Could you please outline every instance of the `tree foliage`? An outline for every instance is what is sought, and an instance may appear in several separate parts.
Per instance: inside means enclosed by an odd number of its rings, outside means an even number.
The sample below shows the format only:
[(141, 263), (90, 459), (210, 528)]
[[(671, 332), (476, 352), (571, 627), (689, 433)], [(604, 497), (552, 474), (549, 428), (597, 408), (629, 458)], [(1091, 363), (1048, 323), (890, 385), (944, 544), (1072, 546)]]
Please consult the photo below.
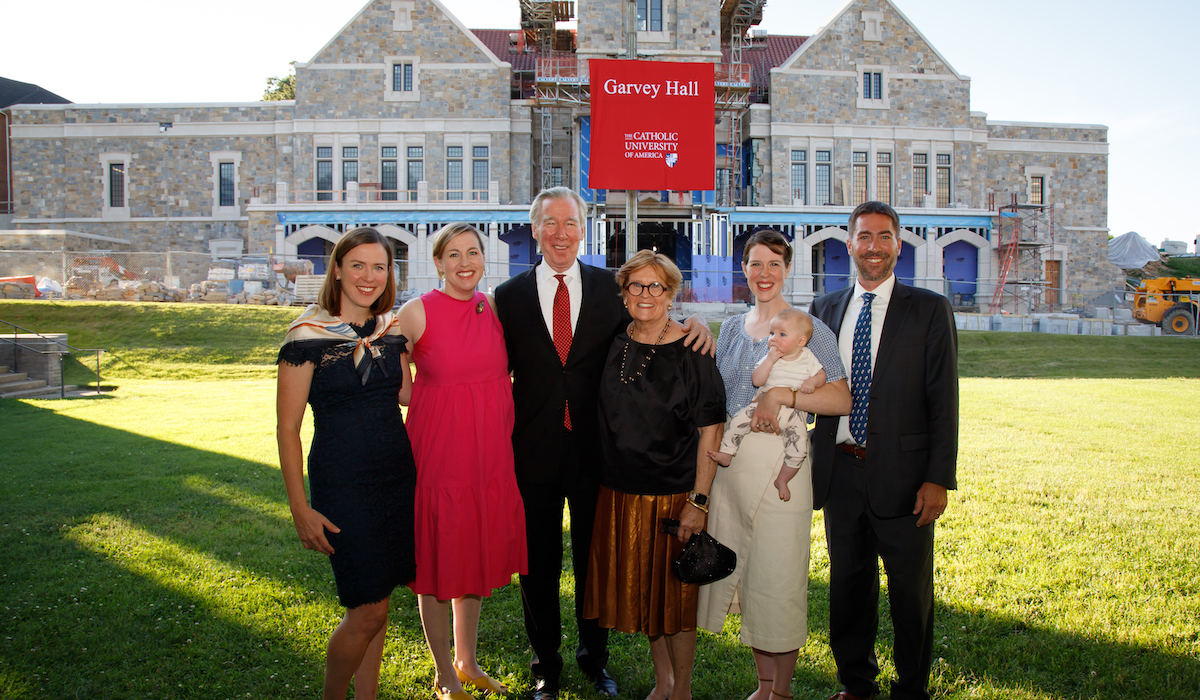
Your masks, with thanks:
[(296, 76), (294, 72), (295, 60), (289, 63), (292, 67), (292, 72), (288, 75), (282, 78), (276, 77), (271, 77), (267, 78), (267, 89), (263, 92), (262, 101), (295, 100), (295, 86)]

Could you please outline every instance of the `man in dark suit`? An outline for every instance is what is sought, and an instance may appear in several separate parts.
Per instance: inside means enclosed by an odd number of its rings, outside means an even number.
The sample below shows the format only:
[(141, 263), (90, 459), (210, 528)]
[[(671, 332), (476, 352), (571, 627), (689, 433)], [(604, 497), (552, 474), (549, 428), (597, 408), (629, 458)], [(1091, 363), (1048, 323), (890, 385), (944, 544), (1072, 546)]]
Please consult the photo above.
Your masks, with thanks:
[[(601, 475), (597, 413), (599, 382), (612, 341), (630, 322), (612, 272), (578, 262), (577, 256), (585, 224), (583, 198), (569, 188), (557, 187), (540, 192), (529, 209), (533, 233), (543, 257), (539, 264), (499, 285), (495, 292), (499, 319), (503, 327), (514, 382), (515, 424), (513, 434), (516, 476), (525, 505), (529, 573), (520, 577), (526, 630), (533, 650), (532, 672), (535, 680), (534, 700), (556, 700), (563, 663), (559, 650), (562, 638), (559, 597), (563, 550), (562, 531), (564, 500), (570, 510), (572, 557), (575, 581), (575, 604), (579, 638), (576, 661), (601, 695), (616, 697), (618, 685), (606, 671), (608, 630), (581, 615), (594, 516)], [(712, 335), (703, 319), (691, 318), (686, 324), (689, 346), (697, 336), (696, 350), (712, 351)]]
[(879, 557), (888, 577), (889, 604), (895, 633), (893, 655), (898, 678), (890, 685), (893, 700), (927, 699), (934, 630), (933, 550), (935, 522), (947, 505), (947, 489), (955, 489), (958, 430), (957, 336), (949, 300), (934, 292), (900, 283), (893, 272), (901, 247), (899, 219), (890, 205), (867, 201), (850, 214), (847, 246), (858, 273), (855, 286), (822, 296), (812, 303), (812, 313), (836, 332), (844, 364), (850, 369), (853, 406), (850, 416), (818, 418), (812, 440), (814, 508), (823, 508), (830, 560), (830, 642), (843, 689), (830, 700), (860, 700), (879, 692), (874, 646), (878, 629)]

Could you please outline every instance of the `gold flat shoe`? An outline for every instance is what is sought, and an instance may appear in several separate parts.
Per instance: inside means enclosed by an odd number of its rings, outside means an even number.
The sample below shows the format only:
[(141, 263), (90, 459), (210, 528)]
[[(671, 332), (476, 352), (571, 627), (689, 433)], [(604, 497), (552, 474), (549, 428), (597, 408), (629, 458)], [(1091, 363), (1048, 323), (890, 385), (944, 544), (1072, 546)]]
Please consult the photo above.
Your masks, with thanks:
[(443, 687), (441, 688), (436, 688), (438, 700), (476, 700), (473, 696), (464, 691), (456, 692), (452, 692)]
[(508, 690), (506, 686), (485, 674), (477, 678), (469, 678), (462, 669), (455, 667), (456, 673), (458, 678), (462, 684), (466, 685), (468, 684), (481, 691), (490, 692), (497, 694), (505, 694)]

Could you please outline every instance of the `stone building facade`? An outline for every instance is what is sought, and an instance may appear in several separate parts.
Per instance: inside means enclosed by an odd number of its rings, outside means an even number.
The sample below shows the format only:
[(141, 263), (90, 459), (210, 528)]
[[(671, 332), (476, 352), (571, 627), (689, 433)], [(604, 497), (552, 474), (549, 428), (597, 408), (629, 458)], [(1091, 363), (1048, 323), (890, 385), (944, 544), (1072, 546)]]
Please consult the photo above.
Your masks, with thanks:
[[(589, 150), (589, 103), (548, 106), (534, 87), (556, 66), (568, 64), (585, 76), (587, 59), (625, 55), (625, 1), (578, 2), (577, 31), (557, 36), (554, 56), (541, 56), (518, 30), (470, 30), (436, 0), (378, 0), (371, 2), (306, 63), (297, 65), (295, 101), (233, 104), (19, 105), (6, 110), (12, 121), (13, 227), (20, 229), (65, 229), (130, 241), (131, 249), (208, 251), (213, 241), (239, 241), (245, 254), (321, 257), (350, 226), (374, 224), (396, 240), (406, 287), (424, 290), (436, 285), (427, 239), (442, 224), (461, 219), (477, 224), (488, 236), (489, 285), (535, 261), (526, 208), (545, 178), (583, 190), (590, 206), (583, 253), (588, 261), (612, 264), (625, 227), (625, 193), (587, 190)], [(970, 109), (970, 79), (957, 72), (890, 0), (854, 0), (812, 37), (752, 36), (742, 54), (753, 69), (748, 107), (739, 121), (740, 162), (733, 162), (728, 120), (719, 119), (714, 131), (720, 189), (737, 167), (742, 185), (732, 206), (718, 193), (639, 193), (639, 241), (670, 253), (690, 274), (688, 293), (696, 300), (737, 300), (741, 244), (756, 226), (774, 226), (794, 241), (797, 254), (789, 291), (797, 304), (847, 283), (846, 217), (864, 198), (886, 200), (900, 211), (905, 246), (898, 273), (915, 284), (954, 295), (957, 305), (987, 310), (1003, 259), (1003, 206), (1034, 207), (1049, 224), (1033, 242), (1038, 268), (1019, 270), (1024, 280), (1082, 291), (1119, 288), (1121, 272), (1106, 261), (1108, 132), (1104, 126), (997, 121)], [(728, 63), (731, 51), (722, 33), (722, 3), (647, 0), (651, 16), (640, 18), (637, 53), (642, 59)], [(550, 171), (542, 172), (542, 141), (547, 138)]]

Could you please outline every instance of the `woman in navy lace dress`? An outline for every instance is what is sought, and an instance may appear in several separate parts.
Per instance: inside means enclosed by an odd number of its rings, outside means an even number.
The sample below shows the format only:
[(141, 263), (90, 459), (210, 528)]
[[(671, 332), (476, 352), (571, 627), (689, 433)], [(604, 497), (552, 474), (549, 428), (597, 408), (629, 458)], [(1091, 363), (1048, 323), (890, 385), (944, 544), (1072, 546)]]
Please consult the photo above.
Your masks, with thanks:
[[(279, 355), (277, 407), (280, 463), (295, 528), (304, 547), (329, 555), (340, 601), (348, 610), (328, 642), (323, 697), (344, 699), (352, 677), (355, 681), (355, 695), (359, 700), (376, 698), (391, 591), (414, 580), (415, 568), (413, 526), (415, 471), (411, 448), (398, 405), (411, 391), (406, 340), (391, 309), (395, 296), (391, 244), (373, 228), (361, 228), (347, 233), (336, 245), (319, 300), (293, 322)], [(314, 434), (307, 461), (311, 502), (305, 497), (300, 431), (306, 402), (313, 408)]]

